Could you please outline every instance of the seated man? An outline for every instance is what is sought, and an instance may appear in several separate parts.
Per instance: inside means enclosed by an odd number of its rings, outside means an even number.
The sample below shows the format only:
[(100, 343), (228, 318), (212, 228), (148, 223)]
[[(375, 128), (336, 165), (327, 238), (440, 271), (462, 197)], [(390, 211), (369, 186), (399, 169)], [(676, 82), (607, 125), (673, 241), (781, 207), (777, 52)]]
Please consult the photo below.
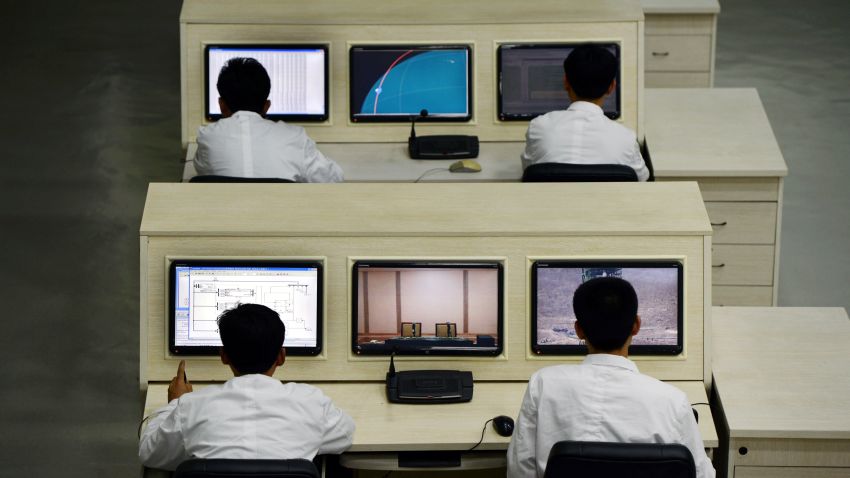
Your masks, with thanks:
[(261, 177), (289, 179), (298, 182), (342, 182), (343, 176), (341, 168), (321, 153), (302, 127), (269, 120), (263, 117), (271, 105), (268, 99), (271, 83), (265, 68), (253, 58), (233, 58), (226, 63), (220, 72), (217, 83), (222, 120), (201, 127), (197, 136), (198, 148), (194, 162), (198, 175), (217, 175), (243, 177)]
[(576, 290), (573, 301), (576, 318), (575, 330), (579, 338), (586, 342), (589, 354), (581, 364), (550, 366), (537, 371), (530, 379), (507, 454), (508, 477), (543, 477), (550, 451), (555, 443), (564, 440), (583, 441), (645, 443), (679, 443), (685, 445), (694, 456), (698, 478), (711, 478), (716, 474), (706, 454), (696, 421), (686, 396), (681, 390), (638, 372), (636, 365), (626, 357), (632, 337), (641, 330), (636, 293), (629, 283), (619, 278), (607, 277), (589, 280)]
[(640, 181), (646, 181), (649, 177), (649, 171), (641, 155), (635, 133), (628, 128), (606, 117), (601, 107), (606, 98), (616, 87), (617, 61), (613, 54), (603, 47), (594, 45), (582, 45), (574, 49), (564, 62), (564, 87), (572, 103), (567, 110), (550, 112), (531, 120), (526, 136), (526, 147), (521, 157), (523, 168), (539, 163), (604, 164), (618, 164), (630, 166), (635, 170)]
[(140, 438), (139, 455), (143, 465), (154, 468), (173, 470), (182, 462), (191, 458), (272, 459), (313, 458), (318, 454), (339, 454), (351, 446), (354, 428), (352, 417), (336, 407), (317, 387), (290, 382), (285, 384), (273, 377), (275, 370), (285, 362), (285, 351), (282, 347), (286, 328), (275, 311), (258, 304), (243, 304), (222, 314), (218, 322), (222, 342), (221, 361), (230, 367), (235, 377), (220, 385), (212, 385), (194, 393), (185, 375), (185, 364), (182, 360), (168, 390), (168, 405), (155, 412)]

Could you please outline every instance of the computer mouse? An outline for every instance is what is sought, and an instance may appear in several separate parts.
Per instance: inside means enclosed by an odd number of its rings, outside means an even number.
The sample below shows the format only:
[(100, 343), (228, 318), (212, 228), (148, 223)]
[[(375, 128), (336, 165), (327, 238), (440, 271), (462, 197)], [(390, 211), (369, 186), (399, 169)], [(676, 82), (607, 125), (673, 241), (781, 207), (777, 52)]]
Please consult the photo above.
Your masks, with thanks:
[(510, 417), (502, 415), (493, 418), (493, 422), (492, 424), (494, 429), (498, 435), (505, 437), (511, 436), (514, 430), (514, 420)]
[(456, 161), (449, 166), (450, 172), (479, 172), (482, 170), (481, 166), (477, 161), (468, 159)]

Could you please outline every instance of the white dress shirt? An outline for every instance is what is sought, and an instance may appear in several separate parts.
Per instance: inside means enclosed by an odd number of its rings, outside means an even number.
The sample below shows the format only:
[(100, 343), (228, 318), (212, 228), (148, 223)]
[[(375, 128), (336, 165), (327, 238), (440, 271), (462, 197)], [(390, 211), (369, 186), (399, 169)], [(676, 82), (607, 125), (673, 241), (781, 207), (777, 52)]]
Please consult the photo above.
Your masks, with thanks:
[(187, 393), (156, 412), (150, 420), (140, 439), (139, 456), (143, 466), (173, 471), (184, 460), (195, 458), (268, 459), (314, 458), (318, 454), (339, 454), (351, 446), (355, 426), (352, 418), (334, 405), (330, 399), (317, 388), (306, 384), (290, 383), (283, 384), (279, 380), (260, 374), (251, 374), (234, 378), (221, 385), (210, 386), (198, 391)]
[(704, 450), (704, 446), (689, 402), (681, 390), (639, 372), (634, 362), (624, 357), (606, 354), (593, 354), (586, 357), (582, 364), (550, 366), (537, 371), (530, 379), (507, 454), (508, 478), (543, 477), (550, 450), (556, 442), (564, 440), (602, 442), (657, 443), (678, 443), (686, 446), (694, 457), (698, 478), (712, 478), (716, 474)]
[(302, 127), (269, 120), (252, 111), (239, 111), (229, 117), (199, 128), (197, 139), (198, 147), (195, 159), (195, 169), (199, 175), (216, 175), (263, 178), (280, 178), (303, 182), (341, 182), (344, 174), (338, 164), (327, 158), (318, 150), (314, 141), (309, 138)]
[(521, 158), (523, 169), (532, 164), (549, 162), (579, 164), (618, 164), (630, 166), (635, 170), (640, 181), (646, 181), (650, 174), (641, 155), (635, 133), (628, 128), (606, 117), (600, 107), (590, 102), (577, 101), (572, 103), (567, 110), (554, 111), (537, 117), (530, 122), (526, 135), (526, 146)]

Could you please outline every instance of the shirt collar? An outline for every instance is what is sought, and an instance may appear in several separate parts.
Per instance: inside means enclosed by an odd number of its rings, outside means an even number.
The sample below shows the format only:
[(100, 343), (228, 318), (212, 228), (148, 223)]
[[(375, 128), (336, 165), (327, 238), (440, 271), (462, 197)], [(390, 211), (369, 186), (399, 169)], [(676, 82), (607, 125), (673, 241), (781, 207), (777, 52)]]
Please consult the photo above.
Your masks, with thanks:
[(576, 101), (572, 102), (568, 108), (568, 111), (578, 111), (583, 112), (596, 113), (600, 115), (604, 114), (602, 108), (593, 103), (588, 102), (584, 101)]
[(233, 117), (239, 117), (258, 118), (262, 118), (262, 116), (255, 112), (246, 110), (241, 110), (234, 113), (230, 116)]
[(619, 367), (637, 373), (638, 369), (635, 363), (627, 358), (621, 356), (608, 354), (589, 354), (584, 359), (583, 364), (605, 366)]

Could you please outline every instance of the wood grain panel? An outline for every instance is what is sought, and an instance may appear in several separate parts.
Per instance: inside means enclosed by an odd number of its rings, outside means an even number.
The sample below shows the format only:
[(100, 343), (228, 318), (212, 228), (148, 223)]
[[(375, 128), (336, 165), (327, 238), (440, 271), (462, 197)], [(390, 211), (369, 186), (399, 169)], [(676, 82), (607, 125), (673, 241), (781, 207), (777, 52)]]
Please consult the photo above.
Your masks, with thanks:
[(713, 244), (774, 244), (776, 239), (777, 203), (773, 202), (705, 202), (714, 233), (712, 238)]

